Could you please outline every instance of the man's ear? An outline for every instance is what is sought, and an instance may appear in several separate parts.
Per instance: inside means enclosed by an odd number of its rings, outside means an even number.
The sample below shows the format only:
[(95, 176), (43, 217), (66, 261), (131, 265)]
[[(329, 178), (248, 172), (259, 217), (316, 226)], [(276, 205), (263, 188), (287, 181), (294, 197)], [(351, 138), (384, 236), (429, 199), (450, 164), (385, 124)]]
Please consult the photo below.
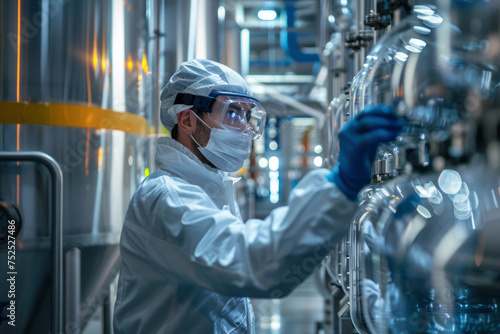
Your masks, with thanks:
[(192, 135), (193, 134), (195, 129), (196, 123), (197, 122), (193, 121), (192, 112), (189, 110), (191, 109), (187, 109), (182, 111), (177, 114), (177, 123), (179, 131), (188, 135)]

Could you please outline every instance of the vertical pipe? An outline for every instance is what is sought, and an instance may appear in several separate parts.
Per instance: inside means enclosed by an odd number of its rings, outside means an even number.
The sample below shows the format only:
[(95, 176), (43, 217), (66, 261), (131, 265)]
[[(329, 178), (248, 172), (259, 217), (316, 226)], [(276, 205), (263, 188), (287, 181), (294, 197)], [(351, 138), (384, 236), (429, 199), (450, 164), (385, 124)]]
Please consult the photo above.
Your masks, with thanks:
[[(374, 30), (373, 37), (373, 46), (377, 44), (378, 39), (380, 38), (382, 29), (380, 30)], [(372, 0), (372, 4), (373, 12), (377, 13), (378, 11), (377, 4), (378, 0)]]
[[(174, 70), (183, 62), (189, 59), (190, 54), (191, 48), (192, 39), (191, 38), (191, 21), (182, 19), (188, 15), (191, 19), (191, 8), (194, 1), (177, 0), (176, 4), (175, 19), (166, 13), (165, 20), (166, 31), (169, 31), (171, 27), (167, 23), (179, 21), (174, 30), (176, 34), (175, 37), (176, 42), (175, 49), (176, 56)], [(167, 0), (166, 5), (168, 5), (168, 0)], [(167, 45), (165, 48), (168, 49)], [(173, 72), (169, 74), (170, 76)]]
[(80, 334), (80, 294), (81, 284), (80, 280), (81, 276), (81, 252), (79, 248), (75, 246), (70, 248), (65, 255), (65, 271), (66, 281), (65, 285), (66, 289), (66, 308), (65, 333), (72, 334)]
[(246, 191), (248, 200), (248, 204), (247, 219), (250, 219), (255, 218), (256, 206), (255, 184), (255, 182), (253, 178), (249, 178), (247, 181), (246, 186)]
[(334, 93), (334, 88), (333, 84), (334, 80), (334, 71), (333, 67), (334, 63), (333, 57), (333, 50), (331, 50), (330, 53), (327, 58), (327, 64), (328, 72), (326, 86), (327, 84), (326, 100), (328, 106), (335, 96)]
[(197, 26), (196, 47), (196, 58), (204, 58), (220, 62), (219, 51), (218, 15), (218, 0), (198, 0), (198, 14), (197, 18), (198, 22)]
[[(355, 10), (354, 8), (355, 16), (355, 30), (357, 34), (357, 36), (359, 36), (361, 29), (361, 24), (363, 17), (363, 10), (362, 5), (364, 2), (364, 0), (354, 0), (354, 4)], [(355, 65), (354, 63), (355, 69), (355, 73), (357, 73), (361, 70), (362, 66), (361, 49), (355, 52)]]
[(226, 27), (226, 20), (225, 5), (224, 0), (219, 0), (217, 10), (217, 28), (218, 26), (217, 33), (218, 38), (217, 49), (217, 60), (223, 63), (224, 52), (226, 45), (226, 33), (225, 35)]
[(148, 107), (150, 108), (149, 114), (151, 115), (151, 121), (150, 126), (155, 127), (152, 129), (148, 129), (148, 133), (158, 133), (160, 121), (159, 114), (159, 98), (160, 100), (159, 91), (159, 62), (160, 40), (161, 36), (160, 31), (160, 0), (152, 0), (150, 3), (151, 13), (149, 21), (149, 30), (148, 35), (150, 36), (147, 47), (148, 51), (147, 55), (149, 67), (149, 73), (146, 74), (149, 99)]
[[(347, 51), (344, 43), (346, 34), (344, 31), (341, 35), (339, 45), (340, 49), (339, 56), (337, 56), (341, 59), (337, 59), (337, 69), (335, 82), (336, 96), (340, 95), (343, 91), (343, 87), (347, 84), (347, 78), (351, 79), (351, 76), (348, 72), (347, 56), (346, 55)], [(341, 67), (339, 70), (339, 65)]]
[[(189, 31), (188, 44), (187, 60), (193, 60), (196, 56), (196, 41), (197, 27), (198, 19), (197, 21), (198, 5), (198, 0), (190, 0), (190, 4)], [(184, 1), (179, 1), (182, 2)]]
[[(327, 44), (329, 39), (329, 29), (328, 16), (330, 12), (329, 5), (331, 1), (325, 0), (318, 0), (318, 16), (320, 19), (318, 30), (319, 28), (319, 42), (320, 50), (325, 50)], [(333, 78), (332, 79), (331, 55), (325, 59), (325, 52), (319, 55), (322, 61), (324, 67), (326, 64), (327, 71), (326, 84), (327, 88), (326, 99), (324, 105), (328, 106), (333, 98), (332, 86)]]
[(331, 310), (331, 321), (333, 332), (334, 333), (339, 333), (339, 319), (340, 321), (338, 314), (340, 310), (340, 302), (342, 294), (341, 293), (341, 288), (339, 288), (335, 286), (334, 285), (332, 290), (331, 297), (331, 304), (330, 302)]
[(329, 39), (329, 29), (328, 16), (330, 11), (329, 6), (329, 1), (325, 0), (317, 0), (317, 17), (319, 17), (318, 28), (319, 33), (318, 34), (318, 41), (319, 49), (322, 50), (324, 49)]
[(110, 290), (108, 294), (104, 296), (103, 301), (102, 307), (103, 315), (102, 326), (103, 324), (103, 334), (113, 334), (112, 317), (112, 305), (110, 295), (111, 295), (111, 291)]
[(225, 11), (225, 32), (224, 30), (225, 37), (224, 49), (223, 51), (222, 62), (237, 72), (242, 74), (241, 41), (241, 28), (236, 24), (234, 15), (236, 15), (231, 11)]
[(241, 36), (240, 42), (241, 44), (241, 49), (240, 53), (241, 57), (241, 75), (244, 77), (248, 75), (249, 75), (250, 59), (249, 61), (250, 49), (250, 33), (248, 29), (243, 29), (240, 34)]
[(280, 189), (280, 196), (279, 201), (282, 203), (286, 203), (291, 190), (291, 181), (289, 175), (290, 175), (291, 165), (289, 157), (292, 157), (295, 153), (291, 146), (294, 141), (293, 134), (293, 125), (290, 119), (279, 123), (279, 130), (281, 134), (279, 140), (280, 140), (279, 144), (281, 148), (280, 164), (283, 166), (280, 168), (282, 171), (278, 170), (280, 174), (280, 185), (282, 185), (282, 189)]
[(218, 51), (219, 47), (218, 39), (218, 1), (200, 0), (191, 0), (190, 16), (189, 21), (189, 31), (188, 60), (196, 58), (201, 58), (219, 61)]
[(54, 333), (62, 333), (63, 311), (62, 270), (63, 272), (62, 258), (63, 248), (62, 250), (63, 228), (63, 207), (62, 203), (63, 199), (63, 176), (62, 171), (58, 163), (51, 157), (44, 152), (29, 152), (18, 153), (19, 155), (23, 154), (28, 157), (36, 155), (36, 161), (43, 163), (49, 170), (52, 178), (53, 188), (52, 203), (51, 207), (53, 212), (52, 235), (52, 251), (52, 290), (53, 288), (52, 303), (53, 312), (52, 319), (52, 329)]

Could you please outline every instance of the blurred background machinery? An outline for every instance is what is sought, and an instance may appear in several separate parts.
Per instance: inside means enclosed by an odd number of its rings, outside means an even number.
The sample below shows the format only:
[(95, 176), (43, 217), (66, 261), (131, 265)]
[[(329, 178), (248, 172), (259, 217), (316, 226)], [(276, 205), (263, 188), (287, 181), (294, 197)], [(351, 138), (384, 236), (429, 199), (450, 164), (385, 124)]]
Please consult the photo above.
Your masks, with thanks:
[[(224, 63), (243, 75), (270, 115), (264, 135), (254, 143), (252, 155), (238, 173), (243, 179), (235, 185), (243, 218), (264, 217), (275, 207), (286, 204), (289, 191), (310, 169), (335, 166), (338, 153), (338, 134), (345, 123), (368, 106), (388, 103), (410, 124), (395, 142), (382, 146), (372, 167), (372, 184), (361, 192), (359, 208), (351, 223), (351, 230), (320, 264), (313, 275), (285, 300), (253, 300), (259, 333), (500, 333), (500, 275), (498, 242), (500, 215), (500, 103), (498, 99), (500, 55), (500, 5), (497, 1), (439, 0), (111, 0), (13, 0), (0, 3), (0, 259), (7, 264), (9, 234), (16, 242), (16, 328), (0, 324), (1, 333), (111, 333), (111, 315), (119, 256), (118, 243), (125, 210), (135, 188), (154, 168), (155, 138), (168, 134), (159, 121), (159, 92), (182, 61), (203, 57)], [(0, 291), (10, 290), (9, 275), (0, 269)]]

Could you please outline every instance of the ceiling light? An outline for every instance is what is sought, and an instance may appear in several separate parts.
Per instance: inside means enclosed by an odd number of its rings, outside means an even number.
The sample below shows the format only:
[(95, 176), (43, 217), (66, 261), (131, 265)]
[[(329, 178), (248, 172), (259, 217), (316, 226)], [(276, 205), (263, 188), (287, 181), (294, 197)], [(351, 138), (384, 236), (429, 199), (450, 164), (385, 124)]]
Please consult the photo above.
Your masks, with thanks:
[(260, 20), (267, 21), (271, 21), (276, 19), (277, 15), (276, 11), (274, 10), (260, 10), (258, 13), (258, 17)]

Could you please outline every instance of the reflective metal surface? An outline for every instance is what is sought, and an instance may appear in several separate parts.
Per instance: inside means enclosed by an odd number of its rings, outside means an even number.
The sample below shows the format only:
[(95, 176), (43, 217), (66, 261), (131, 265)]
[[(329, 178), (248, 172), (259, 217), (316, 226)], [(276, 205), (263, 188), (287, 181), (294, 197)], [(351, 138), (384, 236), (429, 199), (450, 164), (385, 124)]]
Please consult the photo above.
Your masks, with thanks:
[(288, 296), (283, 299), (253, 299), (251, 300), (255, 315), (255, 332), (258, 334), (293, 334), (316, 333), (320, 330), (319, 324), (324, 315), (323, 297), (317, 292), (313, 279), (307, 279)]
[(351, 117), (355, 117), (359, 112), (363, 111), (365, 107), (364, 103), (365, 103), (364, 97), (367, 81), (369, 75), (374, 69), (374, 64), (378, 58), (372, 54), (378, 53), (382, 47), (382, 43), (378, 43), (371, 52), (366, 58), (365, 63), (361, 68), (361, 69), (354, 77), (352, 83), (350, 87), (349, 97), (350, 101), (349, 109), (349, 113)]
[[(449, 127), (460, 120), (477, 111), (478, 106), (475, 102), (493, 99), (492, 89), (499, 76), (495, 66), (500, 51), (489, 48), (496, 33), (486, 33), (491, 29), (496, 29), (492, 13), (488, 13), (489, 6), (482, 1), (474, 5), (459, 1), (438, 1), (439, 6), (422, 4), (415, 6), (414, 14), (401, 22), (389, 33), (384, 36), (367, 58), (365, 79), (360, 79), (366, 89), (356, 95), (360, 97), (360, 110), (367, 106), (379, 104), (393, 105), (399, 113), (413, 122), (441, 130)], [(470, 14), (485, 18), (484, 23), (470, 18)], [(477, 30), (469, 30), (472, 21), (478, 24)]]
[(370, 333), (366, 323), (363, 305), (361, 286), (361, 271), (362, 269), (360, 261), (362, 255), (366, 250), (363, 245), (361, 238), (362, 223), (369, 211), (367, 208), (370, 200), (377, 190), (377, 186), (369, 186), (363, 189), (359, 197), (361, 202), (352, 222), (350, 232), (350, 268), (349, 285), (350, 313), (352, 321), (356, 329), (360, 333)]
[[(158, 83), (153, 79), (152, 64), (147, 54), (149, 29), (147, 12), (148, 8), (145, 1), (109, 1), (105, 2), (95, 1), (22, 1), (5, 3), (1, 12), (3, 31), (8, 33), (0, 35), (0, 43), (2, 49), (0, 101), (48, 102), (90, 104), (117, 111), (125, 111), (141, 115), (150, 120), (154, 118), (148, 95)], [(21, 20), (18, 28), (18, 16)]]
[(340, 283), (343, 290), (346, 295), (349, 295), (350, 285), (350, 256), (351, 250), (350, 246), (351, 242), (351, 236), (348, 232), (342, 239), (340, 245), (340, 264), (339, 262), (340, 270)]
[(349, 118), (349, 98), (347, 94), (343, 93), (332, 100), (327, 110), (326, 117), (326, 121), (322, 128), (322, 143), (324, 148), (325, 166), (331, 169), (335, 166), (338, 160), (339, 147), (338, 146), (338, 136), (342, 128)]
[(337, 285), (337, 286), (341, 287), (341, 261), (342, 263), (341, 255), (342, 257), (341, 250), (341, 245), (342, 241), (339, 241), (334, 247), (327, 258), (324, 259), (326, 270), (333, 284)]
[[(52, 155), (60, 162), (65, 179), (63, 204), (65, 209), (63, 215), (64, 245), (78, 244), (83, 247), (82, 255), (84, 264), (88, 262), (87, 270), (83, 271), (83, 293), (92, 291), (96, 293), (104, 289), (110, 273), (116, 274), (118, 243), (127, 203), (137, 184), (144, 176), (145, 156), (147, 140), (137, 136), (111, 131), (76, 129), (57, 127), (1, 125), (0, 130), (4, 139), (19, 130), (25, 139), (20, 142), (21, 148), (42, 151)], [(3, 200), (18, 204), (23, 217), (23, 226), (18, 240), (22, 247), (18, 252), (18, 277), (28, 277), (44, 285), (39, 286), (23, 279), (19, 281), (27, 284), (17, 293), (19, 328), (28, 325), (33, 317), (36, 309), (43, 310), (35, 301), (41, 298), (50, 277), (50, 224), (52, 217), (50, 210), (50, 185), (47, 173), (34, 164), (21, 162), (19, 166), (13, 163), (0, 163), (0, 176), (2, 187), (1, 196)], [(107, 247), (113, 247), (115, 255), (108, 257), (104, 252), (87, 259), (87, 255), (93, 253), (90, 248), (103, 249)], [(94, 297), (84, 294), (81, 299), (99, 301)], [(89, 305), (81, 310), (84, 317), (92, 315), (84, 312), (93, 306)], [(89, 143), (88, 155), (81, 151)], [(49, 317), (42, 317), (44, 323), (49, 324)], [(64, 146), (53, 145), (57, 142), (65, 142)], [(1, 149), (14, 150), (7, 145)], [(6, 281), (2, 280), (0, 286), (4, 286)], [(42, 270), (41, 266), (46, 266), (47, 270)]]
[[(127, 203), (136, 185), (144, 178), (145, 150), (149, 140), (138, 136), (112, 131), (29, 125), (22, 126), (12, 125), (0, 125), (4, 141), (1, 149), (7, 151), (15, 151), (18, 143), (5, 140), (16, 136), (20, 132), (19, 146), (22, 150), (27, 149), (45, 152), (59, 161), (65, 178), (64, 191), (64, 235), (69, 236), (91, 235), (95, 237), (86, 240), (85, 244), (116, 243), (121, 229)], [(21, 203), (20, 208), (24, 218), (22, 237), (26, 247), (36, 244), (36, 240), (48, 237), (50, 219), (47, 203), (50, 199), (44, 196), (48, 189), (43, 171), (27, 164), (17, 167), (15, 163), (0, 165), (3, 190), (2, 197), (16, 203)], [(114, 239), (102, 240), (102, 235), (114, 235)], [(19, 188), (12, 180), (16, 180), (19, 173)], [(33, 184), (38, 185), (38, 189), (33, 189)], [(55, 145), (55, 143), (65, 143), (62, 145)]]
[[(5, 1), (0, 7), (0, 27), (4, 34), (0, 34), (0, 101), (35, 104), (48, 102), (69, 105), (82, 105), (138, 115), (146, 119), (149, 133), (158, 133), (158, 118), (155, 106), (161, 81), (158, 75), (158, 53), (160, 33), (158, 29), (159, 17), (165, 16), (156, 7), (161, 2), (133, 1), (33, 1)], [(150, 149), (154, 139), (124, 132), (79, 126), (73, 122), (72, 127), (52, 126), (50, 120), (39, 114), (40, 124), (6, 124), (4, 117), (8, 116), (9, 110), (2, 110), (0, 118), (0, 151), (40, 151), (52, 156), (62, 168), (64, 184), (63, 213), (63, 241), (65, 249), (76, 247), (81, 250), (81, 297), (79, 323), (65, 324), (65, 332), (72, 333), (84, 326), (116, 273), (118, 261), (118, 242), (128, 201), (137, 185), (148, 174), (154, 152)], [(9, 201), (17, 206), (23, 217), (23, 226), (18, 238), (17, 260), (18, 280), (16, 333), (33, 333), (48, 332), (52, 315), (50, 298), (51, 284), (50, 225), (54, 217), (50, 210), (51, 200), (49, 196), (51, 188), (47, 172), (34, 164), (26, 162), (1, 162), (0, 167), (0, 200)], [(102, 128), (107, 128), (111, 120), (101, 115)], [(6, 280), (1, 278), (0, 289), (6, 290)], [(69, 107), (66, 119), (73, 119)], [(10, 327), (4, 328), (6, 333), (14, 332)], [(154, 9), (159, 16), (150, 15)], [(6, 249), (1, 249), (0, 254), (6, 254)], [(36, 119), (37, 115), (30, 115), (30, 119)]]
[[(63, 301), (62, 277), (63, 265), (62, 257), (63, 247), (63, 225), (62, 221), (63, 205), (63, 186), (62, 171), (58, 163), (51, 157), (44, 153), (29, 151), (25, 152), (0, 152), (0, 161), (9, 162), (21, 161), (34, 163), (39, 167), (44, 167), (48, 172), (51, 188), (51, 205), (50, 212), (53, 217), (51, 227), (51, 237), (52, 265), (51, 270), (53, 287), (51, 296), (52, 312), (51, 330), (56, 333), (62, 331), (63, 319), (62, 301)], [(8, 298), (14, 298), (14, 303), (9, 301), (9, 306), (14, 312), (9, 312), (8, 316), (10, 320), (9, 325), (15, 326), (15, 288), (17, 271), (15, 262), (16, 256), (16, 243), (19, 233), (22, 228), (22, 220), (20, 210), (15, 204), (6, 201), (2, 201), (2, 212), (0, 213), (2, 226), (2, 245), (7, 244), (8, 254), (8, 270), (6, 279), (9, 283)]]
[(495, 237), (500, 233), (499, 182), (499, 172), (485, 167), (473, 166), (456, 170), (446, 169), (439, 174), (425, 174), (399, 178), (384, 185), (369, 205), (370, 210), (363, 223), (363, 276), (364, 312), (369, 315), (369, 328), (375, 333), (424, 333), (497, 333), (500, 329), (500, 287), (498, 283), (500, 276), (499, 247)]
[[(457, 1), (416, 2), (413, 15), (394, 26), (373, 49), (361, 70), (354, 78), (350, 91), (349, 116), (355, 116), (367, 107), (378, 104), (388, 104), (409, 121), (409, 126), (395, 142), (380, 146), (372, 171), (374, 184), (385, 183), (365, 189), (351, 228), (349, 253), (339, 245), (325, 263), (331, 274), (341, 285), (348, 272), (351, 315), (352, 320), (359, 333), (495, 333), (499, 331), (498, 304), (498, 265), (485, 265), (500, 252), (489, 236), (498, 232), (493, 222), (499, 222), (497, 201), (500, 160), (498, 153), (500, 137), (495, 129), (500, 123), (498, 94), (500, 49), (496, 48), (500, 36), (497, 19), (500, 5), (484, 1), (473, 2)], [(342, 127), (329, 126), (330, 136)], [(335, 162), (330, 149), (326, 159)], [(328, 111), (339, 101), (334, 99)], [(472, 198), (471, 183), (476, 188)], [(460, 238), (451, 241), (452, 234)], [(482, 195), (484, 207), (479, 204)], [(398, 176), (395, 181), (386, 181)], [(409, 183), (411, 188), (404, 192)]]
[[(357, 313), (370, 333), (496, 333), (500, 331), (500, 266), (497, 260), (500, 250), (494, 236), (499, 234), (500, 209), (498, 205), (500, 170), (487, 147), (498, 147), (497, 131), (491, 130), (499, 125), (498, 85), (500, 78), (497, 68), (500, 49), (490, 49), (492, 38), (498, 38), (498, 5), (484, 2), (440, 1), (439, 6), (419, 4), (415, 6), (414, 15), (405, 20), (381, 40), (380, 47), (370, 54), (375, 59), (365, 79), (360, 105), (364, 107), (380, 103), (391, 104), (411, 124), (393, 145), (393, 158), (397, 157), (398, 175), (412, 173), (382, 184), (372, 195), (368, 204), (364, 205), (364, 218), (359, 218), (352, 230), (361, 232), (355, 263), (351, 272), (359, 281), (351, 281), (362, 294), (353, 293), (351, 298), (361, 297), (362, 313), (355, 312), (360, 305), (353, 301), (353, 320)], [(385, 166), (378, 166), (373, 170), (379, 174)], [(402, 156), (406, 163), (400, 163)]]

